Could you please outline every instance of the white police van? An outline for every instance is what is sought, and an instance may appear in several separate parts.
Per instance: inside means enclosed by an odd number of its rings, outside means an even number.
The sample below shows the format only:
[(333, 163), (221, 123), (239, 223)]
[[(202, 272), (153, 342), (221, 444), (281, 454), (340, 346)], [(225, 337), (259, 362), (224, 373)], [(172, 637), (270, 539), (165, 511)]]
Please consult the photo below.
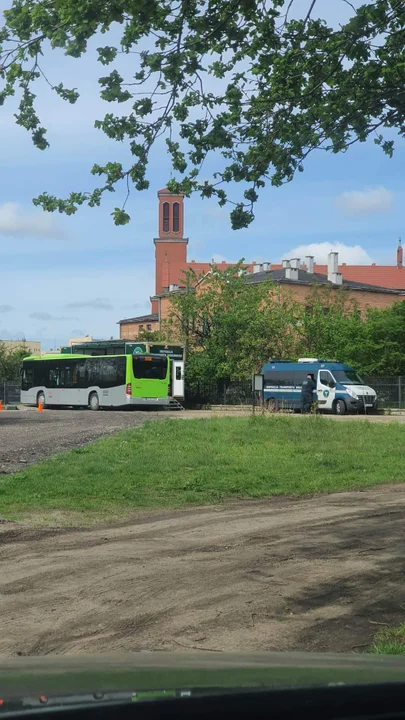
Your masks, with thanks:
[(288, 409), (298, 410), (301, 406), (301, 386), (307, 375), (312, 374), (316, 383), (316, 390), (314, 394), (319, 410), (332, 412), (339, 415), (352, 412), (371, 412), (376, 410), (377, 396), (375, 390), (365, 385), (354, 369), (350, 366), (336, 361), (332, 362), (314, 358), (300, 358), (297, 362), (278, 360), (271, 360), (263, 366), (263, 396), (265, 404), (269, 410)]

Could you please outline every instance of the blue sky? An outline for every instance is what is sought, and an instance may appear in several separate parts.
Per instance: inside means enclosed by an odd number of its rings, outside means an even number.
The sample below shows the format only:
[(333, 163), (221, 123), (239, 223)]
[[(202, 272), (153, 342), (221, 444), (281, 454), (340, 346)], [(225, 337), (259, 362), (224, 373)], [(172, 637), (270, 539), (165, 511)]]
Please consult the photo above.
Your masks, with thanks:
[[(132, 193), (128, 207), (133, 220), (129, 226), (115, 228), (110, 215), (112, 208), (123, 201), (124, 189), (114, 197), (108, 196), (100, 209), (81, 208), (73, 217), (46, 214), (32, 205), (31, 198), (45, 190), (64, 197), (72, 190), (90, 189), (94, 181), (88, 173), (93, 163), (126, 158), (125, 148), (109, 141), (93, 127), (94, 120), (117, 109), (99, 101), (97, 79), (104, 69), (94, 61), (94, 48), (109, 41), (105, 38), (92, 43), (90, 57), (80, 61), (53, 54), (51, 71), (49, 58), (43, 64), (52, 81), (79, 88), (81, 98), (76, 106), (70, 106), (54, 97), (45, 85), (41, 86), (40, 111), (52, 147), (43, 153), (32, 146), (29, 135), (13, 123), (13, 105), (9, 104), (0, 109), (0, 339), (24, 337), (33, 340), (40, 339), (44, 348), (59, 346), (78, 333), (100, 337), (117, 336), (119, 319), (150, 311), (149, 297), (154, 291), (154, 238), (157, 231), (157, 190), (165, 185), (170, 175), (170, 163), (162, 143), (153, 150), (149, 170), (150, 189), (142, 194)], [(185, 234), (189, 239), (188, 258), (198, 260), (225, 259), (232, 262), (239, 259), (275, 261), (298, 254), (304, 256), (307, 246), (321, 260), (329, 249), (338, 245), (341, 261), (394, 264), (397, 239), (403, 230), (402, 213), (405, 197), (403, 188), (404, 142), (398, 141), (394, 157), (391, 161), (372, 142), (355, 146), (345, 155), (314, 154), (307, 160), (304, 173), (282, 188), (265, 188), (257, 207), (256, 220), (248, 229), (235, 232), (230, 229), (228, 209), (220, 209), (214, 200), (202, 200), (197, 196), (185, 200)], [(321, 8), (330, 13), (330, 0), (320, 0)], [(214, 157), (206, 167), (207, 174), (216, 167)], [(238, 196), (238, 188), (230, 188), (230, 195)], [(4, 9), (9, 3), (0, 0), (0, 8)]]

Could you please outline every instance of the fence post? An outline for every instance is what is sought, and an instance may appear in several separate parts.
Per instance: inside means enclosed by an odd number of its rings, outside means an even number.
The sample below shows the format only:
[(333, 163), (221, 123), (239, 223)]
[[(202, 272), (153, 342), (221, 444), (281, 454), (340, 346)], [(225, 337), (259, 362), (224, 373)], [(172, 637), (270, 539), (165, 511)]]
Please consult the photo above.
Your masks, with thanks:
[(398, 381), (398, 407), (400, 411), (402, 408), (402, 376), (399, 376)]
[(7, 403), (6, 390), (7, 392), (6, 382), (4, 379), (3, 384), (3, 402), (5, 406)]

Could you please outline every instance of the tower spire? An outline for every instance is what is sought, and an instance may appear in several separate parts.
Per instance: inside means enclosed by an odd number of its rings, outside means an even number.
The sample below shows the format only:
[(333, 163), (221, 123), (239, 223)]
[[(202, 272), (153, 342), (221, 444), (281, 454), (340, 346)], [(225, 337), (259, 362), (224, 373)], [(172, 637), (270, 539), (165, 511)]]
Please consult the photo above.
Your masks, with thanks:
[(399, 243), (397, 249), (397, 268), (402, 268), (403, 266), (403, 253), (402, 240), (400, 236), (399, 239)]

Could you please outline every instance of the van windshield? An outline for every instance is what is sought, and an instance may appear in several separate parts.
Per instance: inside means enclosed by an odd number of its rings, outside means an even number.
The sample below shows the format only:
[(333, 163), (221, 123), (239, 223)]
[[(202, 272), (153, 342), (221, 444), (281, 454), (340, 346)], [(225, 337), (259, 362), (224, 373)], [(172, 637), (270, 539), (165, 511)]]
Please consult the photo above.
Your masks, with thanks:
[(364, 384), (362, 380), (357, 373), (353, 370), (334, 370), (333, 373), (336, 381), (342, 384), (351, 385), (362, 385)]

